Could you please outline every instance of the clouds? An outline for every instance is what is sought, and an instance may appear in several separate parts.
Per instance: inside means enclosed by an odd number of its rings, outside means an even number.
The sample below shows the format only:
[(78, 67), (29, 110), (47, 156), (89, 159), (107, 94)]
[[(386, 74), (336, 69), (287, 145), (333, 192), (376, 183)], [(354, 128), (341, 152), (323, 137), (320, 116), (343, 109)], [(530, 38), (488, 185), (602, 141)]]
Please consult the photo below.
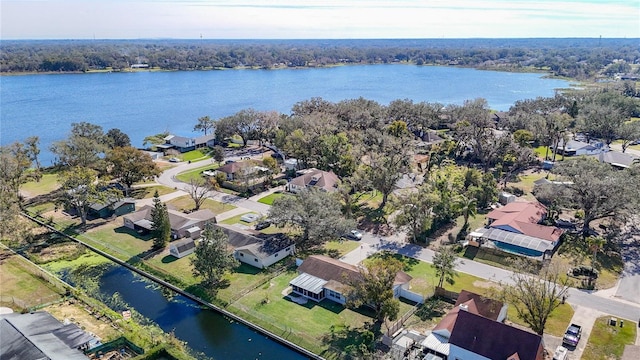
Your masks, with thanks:
[(599, 37), (640, 37), (639, 6), (638, 1), (554, 0), (527, 1), (523, 0), (424, 0), (420, 1), (306, 0), (190, 0), (186, 1), (116, 0), (63, 0), (19, 1), (3, 0), (1, 9), (2, 39), (59, 38), (197, 38), (201, 35), (205, 38), (457, 38), (484, 37)]

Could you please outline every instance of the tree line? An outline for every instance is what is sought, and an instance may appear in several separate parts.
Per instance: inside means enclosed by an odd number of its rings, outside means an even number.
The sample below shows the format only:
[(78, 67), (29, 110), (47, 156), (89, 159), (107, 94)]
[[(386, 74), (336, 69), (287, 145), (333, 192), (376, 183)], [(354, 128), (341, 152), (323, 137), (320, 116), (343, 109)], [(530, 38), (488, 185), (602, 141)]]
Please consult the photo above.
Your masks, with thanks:
[(121, 71), (139, 63), (163, 70), (200, 70), (245, 67), (268, 69), (283, 67), (311, 67), (344, 64), (412, 63), (419, 65), (452, 65), (512, 71), (522, 71), (533, 69), (550, 72), (554, 75), (582, 79), (592, 78), (598, 75), (611, 75), (631, 72), (631, 64), (637, 63), (640, 53), (636, 39), (431, 39), (399, 40), (255, 40), (235, 41), (213, 40), (144, 40), (4, 41), (0, 45), (0, 72), (6, 73), (29, 72), (83, 72), (93, 70), (104, 70)]

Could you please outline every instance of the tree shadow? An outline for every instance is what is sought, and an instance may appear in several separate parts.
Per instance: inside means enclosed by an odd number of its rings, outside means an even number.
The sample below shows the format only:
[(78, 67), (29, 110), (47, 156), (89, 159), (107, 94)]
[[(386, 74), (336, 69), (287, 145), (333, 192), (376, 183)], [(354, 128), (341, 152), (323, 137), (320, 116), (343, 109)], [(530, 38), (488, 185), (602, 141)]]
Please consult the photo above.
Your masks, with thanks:
[(139, 239), (143, 241), (148, 241), (152, 239), (152, 235), (148, 232), (144, 231), (139, 232), (124, 226), (120, 226), (120, 227), (114, 229), (114, 232), (120, 234), (126, 234)]
[(381, 323), (366, 323), (361, 327), (339, 326), (331, 325), (329, 329), (329, 333), (323, 336), (321, 340), (324, 345), (328, 345), (329, 348), (321, 353), (321, 355), (328, 358), (359, 358), (367, 355), (375, 350), (375, 339), (379, 337), (381, 333)]
[(167, 264), (174, 262), (178, 260), (179, 259), (172, 255), (165, 255), (161, 260), (162, 263)]

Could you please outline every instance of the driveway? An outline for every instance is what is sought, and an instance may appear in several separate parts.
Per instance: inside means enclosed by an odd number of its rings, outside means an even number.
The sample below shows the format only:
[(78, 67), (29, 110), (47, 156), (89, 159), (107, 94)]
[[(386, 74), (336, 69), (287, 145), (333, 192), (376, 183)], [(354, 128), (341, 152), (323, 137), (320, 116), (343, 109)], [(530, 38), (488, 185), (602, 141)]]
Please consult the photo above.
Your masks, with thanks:
[(578, 306), (573, 310), (575, 310), (574, 314), (570, 322), (581, 326), (582, 330), (582, 334), (577, 346), (574, 348), (568, 347), (569, 351), (569, 359), (581, 359), (584, 350), (586, 346), (594, 324), (597, 318), (606, 315), (605, 313), (583, 306)]
[(634, 224), (628, 224), (625, 233), (625, 237), (622, 239), (621, 250), (622, 257), (625, 264), (618, 286), (615, 296), (622, 299), (640, 304), (640, 227)]

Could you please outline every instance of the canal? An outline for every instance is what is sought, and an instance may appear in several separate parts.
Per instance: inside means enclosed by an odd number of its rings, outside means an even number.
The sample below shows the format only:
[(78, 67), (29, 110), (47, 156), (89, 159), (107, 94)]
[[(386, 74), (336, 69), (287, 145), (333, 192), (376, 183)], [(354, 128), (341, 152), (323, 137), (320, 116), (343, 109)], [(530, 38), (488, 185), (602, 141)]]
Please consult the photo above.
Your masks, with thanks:
[(185, 342), (194, 352), (203, 354), (217, 360), (255, 359), (260, 360), (276, 359), (281, 360), (289, 360), (306, 359), (306, 357), (284, 345), (240, 323), (234, 321), (213, 310), (205, 308), (185, 297), (180, 295), (173, 296), (169, 299), (164, 295), (160, 286), (119, 265), (112, 265), (99, 278), (100, 290), (105, 296), (111, 296), (117, 291), (121, 297), (130, 307), (155, 323), (168, 333), (172, 332), (179, 339)]

